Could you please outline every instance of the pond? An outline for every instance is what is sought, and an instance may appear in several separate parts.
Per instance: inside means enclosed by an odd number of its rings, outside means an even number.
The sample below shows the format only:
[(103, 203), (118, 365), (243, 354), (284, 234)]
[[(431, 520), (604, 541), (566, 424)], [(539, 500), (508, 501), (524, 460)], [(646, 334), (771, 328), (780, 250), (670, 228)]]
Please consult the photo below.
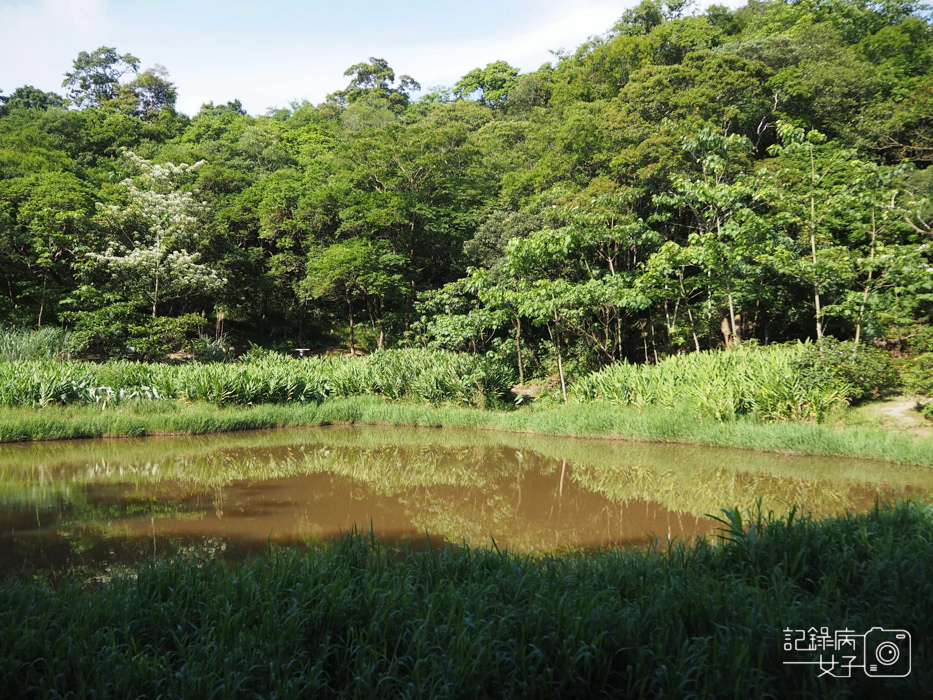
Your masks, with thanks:
[(433, 548), (449, 542), (533, 552), (643, 545), (651, 540), (686, 539), (713, 532), (720, 525), (708, 516), (727, 506), (752, 507), (760, 497), (764, 508), (783, 514), (793, 505), (818, 517), (869, 509), (878, 498), (933, 493), (933, 470), (860, 460), (790, 456), (727, 449), (452, 430), (362, 427), (325, 427), (191, 437), (68, 441), (0, 446), (0, 576), (20, 576), (86, 567), (97, 572), (130, 565), (152, 555), (236, 558), (265, 550), (269, 544), (302, 546), (358, 528), (386, 541)]

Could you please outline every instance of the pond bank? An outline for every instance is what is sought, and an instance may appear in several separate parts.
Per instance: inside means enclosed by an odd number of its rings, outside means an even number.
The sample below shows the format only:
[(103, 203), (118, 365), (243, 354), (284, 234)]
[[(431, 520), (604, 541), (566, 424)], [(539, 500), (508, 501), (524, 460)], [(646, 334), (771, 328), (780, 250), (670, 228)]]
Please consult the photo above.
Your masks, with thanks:
[(596, 403), (539, 408), (534, 406), (506, 412), (384, 401), (371, 396), (331, 400), (318, 404), (269, 404), (252, 407), (219, 408), (205, 403), (187, 404), (171, 401), (151, 401), (126, 404), (104, 410), (89, 406), (48, 407), (43, 409), (9, 408), (0, 410), (0, 443), (10, 442), (101, 437), (131, 437), (215, 433), (269, 428), (338, 425), (375, 425), (429, 427), (449, 427), (529, 433), (567, 437), (591, 437), (718, 446), (793, 454), (825, 455), (869, 459), (933, 467), (933, 438), (913, 436), (877, 428), (860, 426), (838, 427), (793, 421), (766, 423), (748, 419), (725, 422), (702, 421), (693, 413), (652, 408), (640, 410)]

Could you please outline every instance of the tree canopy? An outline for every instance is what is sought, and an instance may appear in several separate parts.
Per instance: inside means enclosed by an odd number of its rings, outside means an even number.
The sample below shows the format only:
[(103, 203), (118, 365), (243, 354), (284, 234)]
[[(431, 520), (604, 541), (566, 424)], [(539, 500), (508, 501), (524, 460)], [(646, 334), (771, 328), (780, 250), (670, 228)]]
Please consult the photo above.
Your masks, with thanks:
[(347, 68), (348, 84), (317, 105), (301, 101), (261, 116), (248, 115), (238, 101), (206, 104), (191, 118), (175, 111), (176, 90), (166, 69), (106, 46), (79, 55), (63, 81), (64, 97), (24, 85), (0, 97), (0, 318), (5, 324), (130, 325), (147, 316), (187, 329), (223, 317), (225, 330), (241, 340), (271, 344), (427, 345), (499, 355), (524, 374), (571, 374), (619, 360), (652, 361), (661, 355), (741, 343), (834, 337), (933, 343), (933, 115), (933, 28), (925, 8), (908, 0), (770, 0), (691, 13), (687, 3), (644, 0), (605, 33), (530, 73), (485, 56), (455, 84), (418, 98), (419, 84), (376, 56)]

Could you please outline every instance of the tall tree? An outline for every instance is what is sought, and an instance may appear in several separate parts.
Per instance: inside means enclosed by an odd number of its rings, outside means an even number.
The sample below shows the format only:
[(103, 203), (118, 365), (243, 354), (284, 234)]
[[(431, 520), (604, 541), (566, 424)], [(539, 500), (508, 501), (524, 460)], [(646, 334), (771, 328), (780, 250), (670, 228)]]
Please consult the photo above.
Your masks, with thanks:
[(73, 63), (73, 70), (65, 74), (65, 79), (61, 86), (68, 88), (68, 98), (79, 107), (99, 107), (104, 103), (117, 97), (121, 79), (128, 74), (136, 74), (140, 66), (139, 59), (128, 53), (120, 55), (114, 47), (103, 46), (90, 53), (81, 52)]
[(351, 356), (356, 353), (356, 319), (355, 308), (360, 302), (364, 305), (377, 336), (377, 347), (381, 349), (385, 341), (385, 326), (384, 321), (387, 303), (393, 297), (397, 297), (404, 288), (404, 281), (398, 271), (405, 259), (391, 251), (385, 242), (367, 242), (359, 239), (334, 244), (319, 253), (312, 253), (308, 261), (306, 278), (302, 281), (301, 290), (308, 298), (340, 301), (346, 305), (349, 328), (349, 348)]
[(365, 99), (373, 99), (379, 102), (383, 102), (392, 110), (397, 112), (403, 110), (410, 102), (412, 92), (420, 89), (420, 84), (409, 75), (400, 75), (396, 86), (396, 74), (385, 59), (370, 56), (369, 63), (362, 62), (349, 67), (343, 75), (353, 78), (345, 89), (329, 94), (328, 99), (340, 104), (349, 105)]
[(498, 61), (487, 64), (485, 68), (475, 68), (465, 75), (455, 86), (454, 93), (457, 97), (466, 98), (478, 94), (478, 101), (485, 106), (495, 110), (499, 110), (505, 107), (509, 93), (518, 81), (519, 70), (504, 61)]
[(120, 183), (126, 197), (125, 203), (102, 206), (98, 218), (115, 236), (103, 253), (90, 253), (90, 259), (111, 272), (115, 281), (135, 299), (145, 299), (150, 306), (152, 319), (158, 316), (160, 303), (193, 295), (204, 295), (221, 286), (225, 280), (208, 266), (199, 261), (199, 251), (188, 251), (188, 247), (199, 245), (201, 219), (204, 209), (191, 193), (180, 189), (181, 180), (203, 164), (155, 164), (127, 151), (127, 158), (139, 174)]

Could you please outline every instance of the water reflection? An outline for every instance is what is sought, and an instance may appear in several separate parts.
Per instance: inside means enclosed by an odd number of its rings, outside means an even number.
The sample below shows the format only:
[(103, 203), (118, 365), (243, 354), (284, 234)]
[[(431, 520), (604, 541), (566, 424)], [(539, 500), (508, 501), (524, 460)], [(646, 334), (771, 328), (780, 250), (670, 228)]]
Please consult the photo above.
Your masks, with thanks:
[(440, 544), (445, 540), (483, 546), (491, 544), (527, 552), (640, 544), (651, 538), (687, 538), (710, 532), (717, 524), (704, 515), (732, 505), (747, 507), (760, 497), (765, 507), (784, 512), (792, 503), (819, 516), (868, 508), (879, 495), (933, 493), (932, 470), (855, 460), (793, 457), (734, 450), (443, 430), (387, 428), (324, 428), (191, 438), (83, 441), (0, 446), (0, 565), (6, 573), (100, 562), (132, 561), (144, 555), (193, 552), (207, 541), (224, 545), (214, 553), (237, 557), (271, 543), (292, 544), (331, 537), (356, 526), (390, 540), (424, 543), (427, 532)]

